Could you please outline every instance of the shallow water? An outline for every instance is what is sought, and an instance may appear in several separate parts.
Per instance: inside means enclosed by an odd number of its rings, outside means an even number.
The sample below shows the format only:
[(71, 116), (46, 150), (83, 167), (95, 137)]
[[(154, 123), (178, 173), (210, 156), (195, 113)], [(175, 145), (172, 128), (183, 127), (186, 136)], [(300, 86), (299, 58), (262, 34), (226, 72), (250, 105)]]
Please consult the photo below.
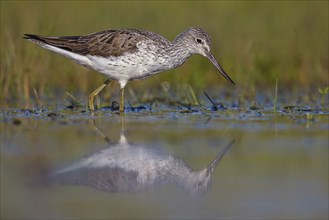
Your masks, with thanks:
[[(229, 218), (240, 219), (250, 218), (273, 219), (328, 219), (328, 112), (310, 111), (306, 108), (292, 109), (283, 109), (276, 114), (267, 111), (234, 109), (215, 111), (196, 111), (192, 110), (148, 112), (147, 109), (140, 112), (130, 112), (123, 117), (104, 109), (92, 115), (86, 111), (56, 110), (24, 111), (13, 109), (5, 109), (1, 113), (1, 217), (5, 219), (47, 219), (51, 218), (62, 219), (171, 219), (186, 218), (207, 219)], [(156, 182), (139, 188), (137, 181), (121, 169), (107, 169), (106, 159), (113, 156), (119, 160), (134, 161), (142, 151), (145, 169), (139, 168), (140, 172), (144, 172), (152, 158), (170, 158), (181, 166), (189, 167), (194, 171), (205, 169), (232, 140), (236, 141), (228, 150), (212, 173), (211, 183), (202, 190), (192, 190), (187, 186), (192, 180), (188, 180), (178, 183), (161, 170), (151, 171), (162, 178)], [(101, 155), (105, 164), (100, 170), (86, 168), (57, 177), (58, 172), (95, 155)], [(126, 149), (125, 153), (113, 153), (112, 150), (121, 150)], [(102, 159), (96, 158), (96, 162)], [(127, 142), (122, 141), (124, 137)]]

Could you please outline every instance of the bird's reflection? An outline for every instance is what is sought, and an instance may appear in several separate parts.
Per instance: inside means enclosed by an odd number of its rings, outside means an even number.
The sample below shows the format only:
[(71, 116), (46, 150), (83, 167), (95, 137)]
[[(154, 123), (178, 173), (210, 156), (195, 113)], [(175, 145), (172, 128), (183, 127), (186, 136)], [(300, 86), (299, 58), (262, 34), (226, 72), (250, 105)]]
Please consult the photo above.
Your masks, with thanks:
[(155, 149), (141, 145), (133, 145), (128, 142), (123, 131), (118, 143), (112, 143), (109, 138), (102, 133), (97, 127), (93, 128), (109, 143), (110, 147), (98, 151), (87, 157), (81, 159), (59, 170), (55, 171), (52, 175), (52, 179), (57, 182), (67, 184), (90, 186), (97, 189), (110, 192), (135, 192), (147, 190), (165, 184), (172, 183), (189, 192), (196, 195), (203, 194), (209, 190), (211, 183), (212, 174), (222, 158), (235, 141), (232, 141), (220, 151), (207, 167), (199, 171), (192, 170), (182, 159)]

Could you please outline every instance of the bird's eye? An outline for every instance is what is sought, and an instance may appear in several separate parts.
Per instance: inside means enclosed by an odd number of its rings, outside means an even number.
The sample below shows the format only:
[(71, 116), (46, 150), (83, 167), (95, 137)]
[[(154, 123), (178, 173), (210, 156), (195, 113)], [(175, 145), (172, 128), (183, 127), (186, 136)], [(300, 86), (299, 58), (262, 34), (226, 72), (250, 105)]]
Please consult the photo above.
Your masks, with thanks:
[(198, 43), (202, 43), (202, 40), (199, 38), (197, 38), (196, 41)]

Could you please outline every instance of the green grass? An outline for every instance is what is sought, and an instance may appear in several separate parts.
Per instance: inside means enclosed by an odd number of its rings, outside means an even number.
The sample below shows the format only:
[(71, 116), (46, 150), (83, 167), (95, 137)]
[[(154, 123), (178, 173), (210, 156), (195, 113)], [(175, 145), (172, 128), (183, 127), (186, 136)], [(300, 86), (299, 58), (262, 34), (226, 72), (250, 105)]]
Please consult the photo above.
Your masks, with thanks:
[[(232, 88), (217, 72), (210, 62), (201, 56), (193, 57), (178, 69), (161, 74), (142, 81), (128, 83), (128, 89), (133, 90), (136, 96), (143, 97), (163, 92), (161, 82), (168, 82), (170, 86), (169, 94), (183, 95), (194, 93), (194, 99), (205, 91), (211, 91), (214, 98), (225, 89), (232, 94), (238, 94), (239, 99), (253, 101), (257, 93), (273, 93), (276, 80), (280, 81), (278, 99), (287, 93), (302, 94), (306, 96), (316, 95), (321, 99), (317, 89), (329, 86), (328, 77), (328, 1), (230, 1), (172, 1), (166, 2), (140, 1), (97, 1), (93, 2), (81, 1), (1, 1), (1, 57), (0, 106), (29, 106), (55, 99), (65, 99), (66, 92), (83, 97), (87, 100), (87, 95), (103, 82), (105, 77), (22, 39), (23, 33), (33, 33), (45, 35), (81, 35), (106, 29), (123, 28), (143, 28), (162, 34), (172, 41), (178, 33), (191, 26), (199, 26), (209, 32), (212, 38), (212, 51), (226, 71), (238, 85)], [(118, 95), (117, 86), (112, 85), (101, 95), (106, 98), (111, 94)]]

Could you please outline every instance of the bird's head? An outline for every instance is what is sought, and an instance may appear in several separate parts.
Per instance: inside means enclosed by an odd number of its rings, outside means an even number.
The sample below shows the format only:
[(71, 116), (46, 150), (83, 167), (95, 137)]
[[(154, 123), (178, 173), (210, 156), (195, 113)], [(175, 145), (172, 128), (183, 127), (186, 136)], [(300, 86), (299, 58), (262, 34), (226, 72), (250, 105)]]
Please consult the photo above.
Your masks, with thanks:
[(234, 81), (232, 80), (220, 65), (216, 59), (211, 52), (210, 48), (211, 40), (208, 34), (200, 28), (197, 28), (193, 27), (188, 29), (184, 32), (186, 44), (191, 54), (199, 54), (209, 59), (213, 64), (226, 80), (230, 82), (231, 84), (235, 85)]

